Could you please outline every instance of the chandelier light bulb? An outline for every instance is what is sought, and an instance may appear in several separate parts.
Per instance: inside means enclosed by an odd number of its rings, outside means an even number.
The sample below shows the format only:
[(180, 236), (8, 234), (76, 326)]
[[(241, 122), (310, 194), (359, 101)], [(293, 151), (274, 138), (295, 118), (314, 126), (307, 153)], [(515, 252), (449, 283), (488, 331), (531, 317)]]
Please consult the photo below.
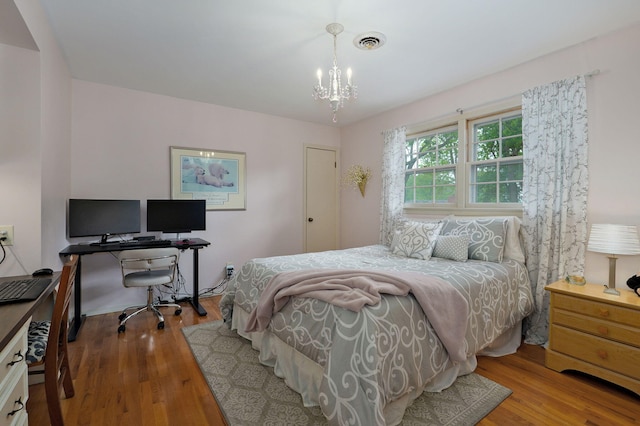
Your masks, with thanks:
[(329, 100), (329, 104), (333, 114), (333, 122), (337, 122), (336, 115), (339, 108), (343, 107), (344, 100), (350, 100), (353, 95), (354, 100), (357, 96), (357, 87), (352, 84), (352, 72), (351, 68), (347, 68), (347, 84), (343, 86), (341, 79), (341, 71), (338, 67), (336, 50), (337, 42), (337, 35), (343, 31), (343, 26), (337, 23), (333, 23), (326, 26), (327, 32), (333, 35), (334, 43), (333, 65), (329, 70), (328, 87), (322, 86), (322, 69), (317, 70), (318, 83), (313, 89), (313, 95), (316, 100)]

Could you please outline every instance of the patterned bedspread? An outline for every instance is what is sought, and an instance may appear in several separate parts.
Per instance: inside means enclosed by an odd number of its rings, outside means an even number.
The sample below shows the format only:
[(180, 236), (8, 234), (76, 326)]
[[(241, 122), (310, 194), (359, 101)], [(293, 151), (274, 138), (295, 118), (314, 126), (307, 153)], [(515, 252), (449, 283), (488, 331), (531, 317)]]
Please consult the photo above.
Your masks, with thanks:
[[(453, 365), (451, 360), (424, 313), (412, 295), (406, 297), (385, 295), (378, 305), (366, 307), (359, 312), (354, 312), (313, 299), (295, 297), (272, 318), (269, 331), (323, 368), (323, 376), (320, 385), (318, 403), (330, 424), (385, 425), (385, 407), (392, 402), (422, 389), (437, 375)], [(232, 280), (220, 303), (225, 321), (230, 322), (234, 307), (249, 313), (255, 308), (260, 294), (272, 277), (279, 272), (303, 269), (330, 268), (419, 272), (446, 280), (458, 290), (468, 302), (469, 311), (465, 344), (467, 356), (472, 357), (503, 333), (513, 327), (534, 309), (527, 272), (524, 265), (510, 259), (500, 263), (477, 261), (458, 262), (437, 258), (428, 261), (393, 255), (386, 246), (377, 245), (351, 249), (258, 259), (247, 262)]]

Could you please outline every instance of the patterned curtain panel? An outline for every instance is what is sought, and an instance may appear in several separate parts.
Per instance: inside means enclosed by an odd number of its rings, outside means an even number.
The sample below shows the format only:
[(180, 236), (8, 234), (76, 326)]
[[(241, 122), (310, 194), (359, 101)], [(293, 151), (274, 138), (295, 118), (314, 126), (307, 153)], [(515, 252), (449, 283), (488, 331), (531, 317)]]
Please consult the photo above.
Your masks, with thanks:
[(399, 128), (383, 131), (384, 139), (383, 161), (381, 174), (382, 182), (382, 190), (380, 220), (381, 224), (380, 231), (380, 243), (389, 246), (392, 240), (395, 220), (402, 214), (404, 202), (404, 185), (406, 130), (404, 126)]
[(528, 269), (537, 310), (525, 321), (525, 342), (532, 344), (544, 344), (548, 339), (548, 321), (549, 297), (544, 288), (547, 284), (571, 274), (583, 275), (587, 233), (588, 153), (587, 116), (585, 80), (583, 75), (532, 89), (524, 93), (522, 98), (523, 136), (524, 140), (523, 227)]

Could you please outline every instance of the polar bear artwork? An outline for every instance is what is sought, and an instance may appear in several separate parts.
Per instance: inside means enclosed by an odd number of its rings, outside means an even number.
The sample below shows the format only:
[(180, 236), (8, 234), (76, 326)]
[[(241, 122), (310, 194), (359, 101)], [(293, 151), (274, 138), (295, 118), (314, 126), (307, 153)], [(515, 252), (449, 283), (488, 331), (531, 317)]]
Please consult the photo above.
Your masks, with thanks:
[[(225, 172), (221, 172), (217, 175), (210, 174), (206, 174), (205, 170), (199, 166), (195, 167), (196, 183), (211, 185), (217, 187), (221, 187), (225, 186), (230, 187), (234, 186), (234, 182), (228, 182), (224, 180), (224, 174), (230, 173), (220, 165), (218, 165)], [(217, 164), (211, 164), (210, 169), (211, 171), (211, 167)]]
[[(233, 187), (234, 183), (229, 181), (225, 181), (225, 175), (229, 174), (229, 172), (221, 163), (210, 163), (208, 166), (209, 175), (203, 166), (194, 163), (185, 159), (182, 164), (183, 174), (183, 182), (186, 174), (191, 174), (195, 177), (195, 181), (199, 184), (205, 184), (220, 188), (223, 187)], [(190, 172), (192, 173), (183, 173), (186, 171)]]

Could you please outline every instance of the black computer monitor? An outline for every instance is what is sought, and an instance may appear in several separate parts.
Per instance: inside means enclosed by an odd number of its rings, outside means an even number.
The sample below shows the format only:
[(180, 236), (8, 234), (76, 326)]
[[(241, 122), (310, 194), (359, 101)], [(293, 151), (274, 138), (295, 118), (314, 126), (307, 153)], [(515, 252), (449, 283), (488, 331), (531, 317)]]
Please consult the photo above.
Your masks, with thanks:
[(147, 200), (147, 231), (160, 231), (164, 233), (186, 233), (197, 230), (206, 230), (206, 204), (205, 200)]
[(141, 232), (141, 221), (140, 200), (85, 199), (69, 199), (68, 216), (68, 237), (101, 236), (101, 243), (106, 243), (109, 235), (137, 233)]

